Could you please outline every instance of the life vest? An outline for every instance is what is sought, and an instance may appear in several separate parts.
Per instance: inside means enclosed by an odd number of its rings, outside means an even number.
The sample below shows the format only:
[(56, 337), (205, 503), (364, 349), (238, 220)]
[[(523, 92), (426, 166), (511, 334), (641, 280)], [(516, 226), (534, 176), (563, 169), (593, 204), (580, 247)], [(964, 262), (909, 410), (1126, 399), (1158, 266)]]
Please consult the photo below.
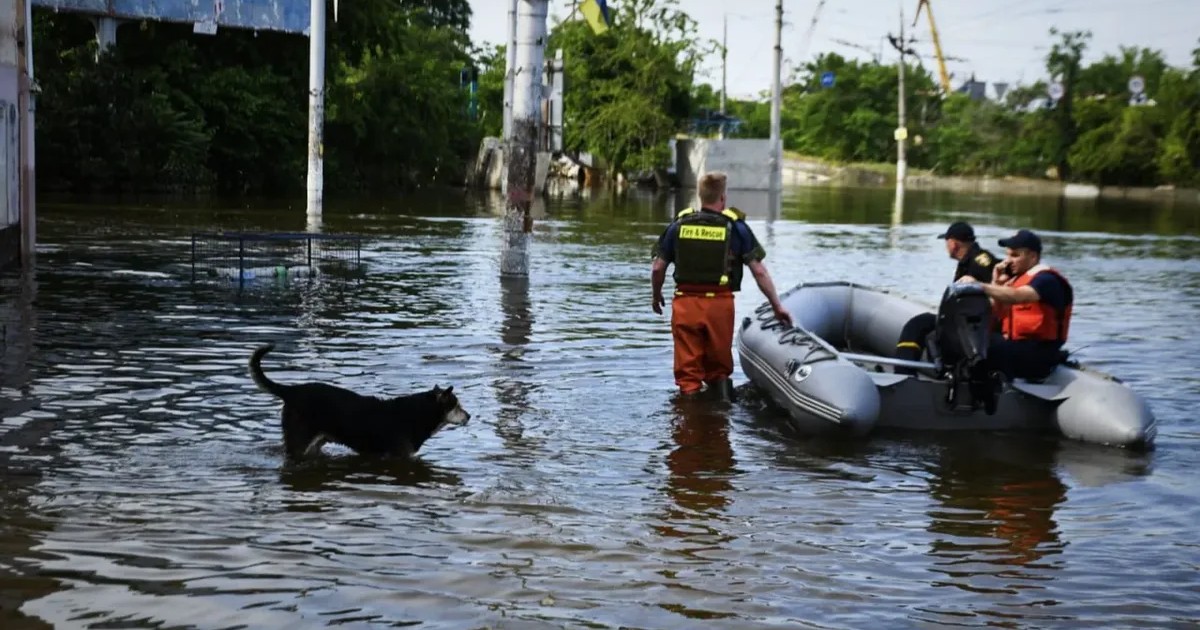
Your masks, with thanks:
[(677, 285), (687, 285), (736, 291), (740, 290), (743, 266), (734, 260), (733, 245), (735, 224), (745, 216), (735, 209), (725, 209), (719, 213), (688, 208), (676, 215), (678, 226), (673, 276)]
[(1033, 340), (1066, 342), (1073, 305), (1073, 290), (1063, 275), (1045, 265), (1039, 264), (1017, 278), (1009, 286), (1015, 289), (1029, 285), (1038, 273), (1052, 273), (1061, 280), (1065, 289), (1067, 305), (1061, 310), (1041, 301), (1012, 304), (1004, 315), (1002, 326), (1004, 337), (1010, 340)]

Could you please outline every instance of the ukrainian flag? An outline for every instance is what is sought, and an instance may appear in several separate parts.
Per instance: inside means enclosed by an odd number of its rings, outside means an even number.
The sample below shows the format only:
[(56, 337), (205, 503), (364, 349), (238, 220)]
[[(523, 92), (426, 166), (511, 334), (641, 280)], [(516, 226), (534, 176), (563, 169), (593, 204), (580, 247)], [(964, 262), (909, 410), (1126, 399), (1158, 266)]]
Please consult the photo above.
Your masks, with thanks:
[(593, 30), (595, 34), (599, 35), (607, 31), (609, 19), (608, 14), (608, 9), (606, 5), (606, 0), (584, 0), (580, 8)]

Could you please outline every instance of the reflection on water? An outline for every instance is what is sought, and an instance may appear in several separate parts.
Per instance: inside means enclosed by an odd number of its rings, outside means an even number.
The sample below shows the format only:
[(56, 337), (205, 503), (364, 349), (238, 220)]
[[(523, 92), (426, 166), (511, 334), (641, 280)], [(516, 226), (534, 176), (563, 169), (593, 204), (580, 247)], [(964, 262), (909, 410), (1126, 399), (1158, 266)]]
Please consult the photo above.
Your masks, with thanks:
[(496, 430), (510, 450), (526, 450), (536, 446), (536, 441), (526, 437), (521, 417), (532, 409), (531, 397), (540, 387), (535, 381), (532, 366), (528, 365), (525, 358), (535, 324), (530, 293), (529, 278), (506, 277), (498, 279), (500, 290), (500, 308), (502, 316), (499, 332), (501, 344), (495, 351), (498, 359), (496, 377), (493, 382), (499, 407), (496, 419)]
[[(1022, 435), (882, 435), (857, 443), (791, 436), (775, 409), (742, 381), (738, 403), (674, 404), (669, 319), (649, 310), (648, 252), (672, 213), (695, 202), (691, 195), (594, 193), (555, 200), (536, 210), (528, 280), (499, 280), (501, 197), (427, 194), (382, 202), (327, 203), (321, 231), (365, 233), (365, 275), (246, 284), (189, 281), (190, 231), (220, 229), (297, 231), (305, 228), (302, 209), (46, 207), (36, 275), (0, 274), (0, 351), (0, 626), (245, 627), (412, 625), (435, 627), (695, 627), (698, 618), (723, 627), (1184, 626), (1200, 624), (1193, 529), (1200, 512), (1194, 480), (1200, 383), (1192, 366), (1200, 347), (1187, 328), (1200, 304), (1200, 212), (1168, 207), (907, 191), (899, 217), (893, 190), (814, 189), (772, 195), (731, 191), (766, 248), (776, 286), (852, 277), (928, 299), (939, 294), (952, 268), (935, 236), (953, 219), (970, 219), (985, 240), (1028, 226), (1044, 232), (1049, 255), (1075, 283), (1079, 302), (1070, 346), (1146, 395), (1161, 422), (1156, 452), (1142, 455)], [(366, 393), (393, 394), (451, 384), (473, 417), (469, 425), (435, 435), (413, 462), (378, 460), (331, 447), (321, 457), (287, 465), (280, 446), (279, 403), (248, 381), (245, 362), (255, 346), (275, 341), (266, 370), (281, 381), (326, 380)], [(751, 282), (736, 300), (743, 316), (763, 300)]]
[[(1054, 517), (1055, 508), (1065, 501), (1068, 488), (1054, 471), (1056, 442), (1034, 437), (1022, 439), (973, 440), (940, 451), (930, 491), (941, 507), (931, 513), (930, 531), (948, 537), (934, 540), (930, 554), (939, 558), (951, 583), (961, 580), (967, 582), (982, 574), (1007, 573), (1008, 578), (1036, 578), (1036, 574), (1012, 573), (1003, 568), (1036, 563), (1048, 554), (1059, 554), (1062, 546)], [(1054, 568), (1054, 562), (1037, 564), (1041, 570)]]
[[(668, 512), (667, 521), (676, 522), (696, 515), (707, 521), (719, 516), (731, 499), (730, 492), (733, 488), (730, 478), (735, 472), (736, 461), (729, 439), (729, 421), (718, 405), (701, 402), (680, 400), (675, 403), (677, 413), (671, 424), (671, 432), (675, 446), (667, 457), (668, 470), (667, 491), (673, 501), (674, 508)], [(677, 525), (665, 525), (660, 530), (664, 535), (688, 538), (689, 534)], [(714, 533), (709, 529), (706, 534)]]

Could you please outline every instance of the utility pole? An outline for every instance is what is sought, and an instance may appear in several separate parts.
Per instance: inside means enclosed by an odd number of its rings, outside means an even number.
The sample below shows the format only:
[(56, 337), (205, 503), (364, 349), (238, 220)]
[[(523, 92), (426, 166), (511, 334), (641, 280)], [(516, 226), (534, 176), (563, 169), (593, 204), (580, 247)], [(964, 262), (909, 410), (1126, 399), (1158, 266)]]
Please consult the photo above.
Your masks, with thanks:
[(727, 39), (728, 13), (724, 14), (722, 49), (721, 55), (722, 61), (722, 82), (720, 102), (720, 113), (722, 117), (720, 124), (719, 139), (725, 139), (726, 94), (727, 90)]
[(777, 0), (776, 7), (776, 20), (775, 43), (773, 62), (773, 82), (770, 133), (771, 157), (770, 190), (776, 190), (781, 188), (782, 148), (781, 135), (781, 109), (782, 91), (781, 82), (782, 48), (783, 0)]
[(533, 225), (531, 210), (535, 194), (536, 172), (540, 119), (544, 49), (547, 33), (548, 0), (521, 0), (518, 6), (517, 40), (513, 92), (513, 116), (510, 140), (505, 149), (507, 173), (506, 209), (503, 221), (504, 240), (500, 264), (502, 277), (528, 277), (529, 269), (528, 245)]
[(309, 72), (309, 107), (307, 197), (306, 211), (309, 229), (313, 229), (321, 224), (323, 197), (323, 139), (325, 71), (326, 0), (310, 0), (310, 18), (309, 33), (310, 49)]
[(508, 29), (507, 33), (505, 79), (504, 88), (503, 121), (502, 142), (506, 144), (510, 141), (511, 137), (513, 84), (515, 71), (517, 8), (520, 0), (511, 0), (508, 15)]
[(903, 10), (901, 6), (900, 11), (900, 25), (899, 38), (888, 36), (892, 44), (900, 54), (898, 69), (898, 124), (894, 136), (897, 141), (897, 192), (898, 198), (903, 195), (907, 168), (906, 155), (906, 141), (908, 133), (906, 126), (906, 94), (905, 83), (906, 65), (905, 58), (906, 54), (916, 54), (908, 47), (905, 39)]
[(897, 163), (897, 188), (902, 194), (907, 170), (906, 153), (906, 141), (907, 137), (906, 120), (906, 99), (905, 78), (906, 70), (903, 11), (901, 7), (900, 32), (900, 56), (898, 68), (898, 124), (896, 133), (898, 154)]
[(36, 108), (36, 84), (34, 76), (32, 0), (23, 0), (13, 5), (20, 8), (23, 25), (17, 28), (17, 35), (25, 42), (18, 55), (18, 61), (24, 61), (24, 73), (18, 75), (19, 137), (20, 154), (17, 159), (20, 164), (18, 209), (20, 228), (20, 258), (22, 267), (29, 268), (33, 266), (36, 243), (36, 213), (35, 176), (36, 164), (34, 115)]

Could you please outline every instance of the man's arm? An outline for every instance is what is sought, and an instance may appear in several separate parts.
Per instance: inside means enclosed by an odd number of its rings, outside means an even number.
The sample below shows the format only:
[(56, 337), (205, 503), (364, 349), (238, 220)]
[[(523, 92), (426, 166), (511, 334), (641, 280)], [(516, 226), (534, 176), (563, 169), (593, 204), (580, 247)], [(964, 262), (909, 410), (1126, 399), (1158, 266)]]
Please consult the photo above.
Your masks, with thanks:
[(652, 291), (652, 308), (656, 314), (662, 314), (662, 309), (665, 304), (662, 290), (665, 280), (668, 263), (661, 258), (656, 256), (653, 261), (651, 273)]
[[(985, 294), (996, 302), (1004, 304), (1016, 304), (1036, 302), (1039, 301), (1040, 297), (1036, 290), (1030, 285), (1026, 285), (1018, 288), (997, 284), (980, 284)], [(970, 281), (974, 281), (973, 277)]]
[(674, 261), (675, 237), (677, 224), (674, 222), (665, 229), (656, 242), (652, 250), (652, 256), (653, 260), (651, 273), (652, 295), (652, 307), (655, 313), (661, 315), (665, 302), (662, 291), (665, 280), (667, 267)]
[(783, 306), (778, 296), (772, 279), (766, 267), (761, 260), (751, 260), (747, 264), (759, 288), (766, 297), (774, 312), (777, 319), (789, 327), (794, 325), (791, 315)]

